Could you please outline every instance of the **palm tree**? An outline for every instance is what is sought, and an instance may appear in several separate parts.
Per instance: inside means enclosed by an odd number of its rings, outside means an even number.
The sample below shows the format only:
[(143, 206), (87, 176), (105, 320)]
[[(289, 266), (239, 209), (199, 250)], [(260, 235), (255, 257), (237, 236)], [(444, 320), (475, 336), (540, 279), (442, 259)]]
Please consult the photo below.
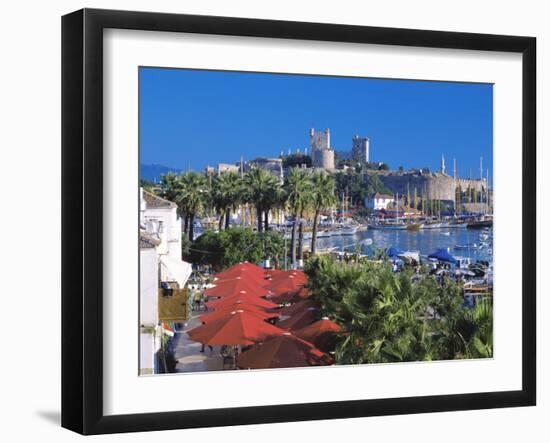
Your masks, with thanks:
[(295, 167), (290, 169), (285, 182), (285, 188), (287, 196), (287, 201), (294, 219), (292, 231), (291, 244), (291, 249), (292, 265), (295, 270), (296, 267), (296, 235), (298, 224), (298, 218), (300, 217), (307, 206), (308, 199), (310, 195), (311, 183), (308, 176), (301, 170)]
[(204, 175), (194, 172), (188, 172), (181, 175), (179, 179), (181, 188), (177, 198), (178, 207), (182, 208), (182, 211), (187, 217), (186, 223), (188, 226), (189, 241), (193, 241), (194, 231), (193, 227), (195, 215), (204, 208), (207, 196), (206, 181)]
[(490, 358), (493, 354), (493, 314), (491, 298), (479, 301), (474, 309), (468, 309), (463, 306), (462, 287), (450, 279), (441, 286), (433, 277), (425, 275), (414, 283), (411, 270), (395, 273), (387, 263), (345, 263), (337, 262), (329, 257), (317, 256), (307, 263), (305, 271), (308, 276), (308, 287), (311, 293), (310, 298), (319, 305), (322, 315), (328, 316), (342, 326), (344, 332), (341, 336), (336, 351), (336, 361), (341, 364), (353, 364), (402, 361), (443, 360), (462, 358)]
[(319, 215), (321, 210), (329, 208), (335, 205), (337, 201), (335, 194), (335, 181), (333, 177), (322, 171), (317, 171), (312, 178), (312, 193), (311, 200), (312, 206), (315, 212), (314, 215), (311, 248), (311, 254), (315, 256), (316, 250), (316, 244), (318, 224)]
[(269, 213), (275, 209), (280, 208), (284, 206), (285, 199), (285, 195), (284, 191), (281, 187), (280, 184), (276, 178), (272, 176), (273, 177), (270, 181), (268, 191), (264, 200), (264, 205), (263, 209), (264, 213), (264, 230), (267, 231), (269, 230)]
[(213, 181), (210, 190), (210, 200), (215, 211), (219, 215), (219, 219), (218, 228), (220, 232), (223, 228), (225, 215), (226, 201), (226, 197), (223, 191), (223, 187), (218, 175)]
[(226, 172), (218, 176), (214, 182), (212, 192), (212, 199), (216, 209), (220, 215), (219, 228), (221, 230), (224, 224), (224, 218), (226, 230), (229, 226), (231, 211), (235, 211), (242, 200), (243, 194), (243, 188), (240, 176), (234, 172)]
[(226, 205), (225, 210), (225, 229), (229, 228), (229, 224), (231, 213), (231, 211), (236, 211), (242, 200), (243, 194), (243, 184), (240, 176), (234, 172), (223, 173), (221, 177), (222, 187), (225, 198)]
[(261, 216), (265, 215), (265, 227), (268, 228), (267, 220), (270, 209), (276, 204), (276, 198), (279, 187), (279, 183), (274, 175), (263, 169), (254, 167), (245, 175), (246, 191), (246, 199), (252, 203), (256, 207), (258, 232), (261, 232), (264, 224), (264, 218)]
[(160, 179), (161, 185), (161, 196), (166, 199), (175, 202), (178, 194), (180, 190), (181, 186), (177, 175), (170, 171), (170, 172), (161, 175)]

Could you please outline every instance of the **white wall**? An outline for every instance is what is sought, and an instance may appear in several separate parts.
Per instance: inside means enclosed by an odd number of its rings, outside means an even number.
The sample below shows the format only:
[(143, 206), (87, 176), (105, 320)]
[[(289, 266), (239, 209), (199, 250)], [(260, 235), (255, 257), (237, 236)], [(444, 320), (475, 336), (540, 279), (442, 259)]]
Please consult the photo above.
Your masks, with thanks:
[(177, 212), (176, 208), (146, 208), (143, 215), (146, 224), (148, 220), (155, 220), (162, 221), (163, 227), (160, 236), (161, 243), (158, 248), (159, 254), (163, 255), (168, 254), (174, 258), (174, 259), (181, 260), (181, 243), (182, 231), (181, 220), (177, 216)]
[(140, 249), (140, 324), (150, 326), (156, 326), (158, 322), (158, 271), (159, 267), (158, 260), (158, 256), (154, 248)]
[[(84, 6), (143, 10), (343, 23), (367, 25), (525, 35), (538, 36), (538, 111), (538, 140), (540, 153), (550, 120), (550, 88), (542, 86), (542, 79), (550, 77), (550, 31), (545, 2), (532, 0), (518, 1), (481, 1), (442, 2), (438, 0), (397, 0), (390, 2), (358, 2), (351, 0), (332, 2), (283, 0), (253, 3), (245, 0), (192, 2), (148, 1), (140, 0), (82, 1), (54, 0), (50, 2), (5, 2), (2, 9), (3, 23), (0, 29), (3, 61), (0, 73), (0, 111), (2, 119), (0, 177), (4, 191), (3, 208), (20, 207), (28, 216), (19, 218), (17, 232), (30, 233), (25, 236), (9, 235), (13, 230), (12, 219), (0, 217), (3, 258), (9, 267), (0, 277), (0, 294), (13, 296), (2, 297), (1, 311), (10, 313), (1, 325), (5, 334), (17, 332), (17, 341), (25, 349), (22, 355), (4, 352), (0, 369), (2, 420), (0, 435), (4, 441), (74, 441), (83, 438), (58, 427), (60, 388), (60, 143), (60, 15)], [(288, 435), (294, 441), (314, 440), (319, 442), (354, 441), (452, 442), (477, 441), (547, 441), (550, 434), (550, 389), (548, 384), (550, 324), (539, 314), (539, 407), (527, 408), (285, 424), (180, 431), (99, 437), (93, 441), (124, 441), (141, 442), (168, 439), (200, 441), (279, 442)], [(19, 263), (29, 262), (29, 250), (33, 250), (34, 280), (40, 287), (40, 293), (24, 304), (17, 296), (21, 282), (28, 282), (28, 272)], [(539, 289), (539, 312), (549, 313), (549, 283), (541, 281)], [(549, 234), (538, 229), (540, 249), (549, 249)], [(549, 259), (540, 255), (539, 272), (549, 266)], [(16, 315), (23, 307), (28, 316), (23, 321)], [(550, 195), (547, 178), (543, 195)], [(36, 198), (38, 190), (49, 198)], [(546, 171), (550, 170), (550, 165), (545, 155)], [(539, 158), (539, 178), (543, 161)], [(550, 215), (546, 206), (544, 220)]]

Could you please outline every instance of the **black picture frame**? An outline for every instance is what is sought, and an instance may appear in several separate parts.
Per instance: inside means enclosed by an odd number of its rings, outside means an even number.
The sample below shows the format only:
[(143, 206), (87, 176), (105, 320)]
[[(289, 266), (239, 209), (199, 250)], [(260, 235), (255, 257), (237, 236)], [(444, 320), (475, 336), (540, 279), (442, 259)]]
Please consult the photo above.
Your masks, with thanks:
[[(325, 419), (525, 406), (536, 405), (536, 124), (536, 38), (525, 37), (401, 29), (189, 15), (83, 9), (62, 17), (62, 426), (82, 434), (95, 434)], [(508, 52), (522, 54), (523, 73), (522, 122), (522, 182), (523, 188), (522, 231), (522, 389), (515, 391), (379, 399), (216, 409), (106, 416), (103, 412), (102, 274), (103, 260), (102, 194), (103, 190), (103, 111), (102, 85), (103, 61), (103, 30), (109, 28), (325, 41)]]

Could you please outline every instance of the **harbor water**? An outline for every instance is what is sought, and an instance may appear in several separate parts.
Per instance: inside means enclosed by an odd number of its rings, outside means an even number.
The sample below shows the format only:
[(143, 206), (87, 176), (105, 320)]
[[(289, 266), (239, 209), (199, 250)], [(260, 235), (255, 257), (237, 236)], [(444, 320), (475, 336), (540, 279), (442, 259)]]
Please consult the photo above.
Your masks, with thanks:
[(423, 255), (427, 255), (441, 248), (447, 248), (453, 256), (470, 258), (472, 260), (484, 260), (492, 263), (492, 229), (488, 231), (473, 229), (454, 229), (443, 228), (439, 229), (422, 229), (417, 231), (401, 230), (379, 230), (373, 229), (358, 232), (354, 235), (344, 236), (334, 236), (317, 239), (317, 250), (329, 250), (353, 253), (358, 251), (362, 254), (369, 254), (373, 247), (383, 249), (394, 247), (403, 251), (416, 251)]

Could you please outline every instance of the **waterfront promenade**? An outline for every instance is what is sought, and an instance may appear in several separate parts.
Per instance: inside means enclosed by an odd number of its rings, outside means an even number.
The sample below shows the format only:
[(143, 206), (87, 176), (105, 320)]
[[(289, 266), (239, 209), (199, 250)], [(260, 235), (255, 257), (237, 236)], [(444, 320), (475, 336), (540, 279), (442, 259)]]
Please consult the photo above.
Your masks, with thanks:
[(177, 331), (174, 340), (174, 347), (175, 357), (178, 362), (176, 366), (176, 372), (197, 372), (222, 370), (222, 359), (219, 346), (213, 346), (212, 352), (207, 345), (204, 352), (200, 352), (202, 345), (199, 343), (191, 340), (186, 332), (201, 325), (200, 316), (205, 313), (202, 311), (193, 311), (193, 315), (187, 323), (182, 331)]

